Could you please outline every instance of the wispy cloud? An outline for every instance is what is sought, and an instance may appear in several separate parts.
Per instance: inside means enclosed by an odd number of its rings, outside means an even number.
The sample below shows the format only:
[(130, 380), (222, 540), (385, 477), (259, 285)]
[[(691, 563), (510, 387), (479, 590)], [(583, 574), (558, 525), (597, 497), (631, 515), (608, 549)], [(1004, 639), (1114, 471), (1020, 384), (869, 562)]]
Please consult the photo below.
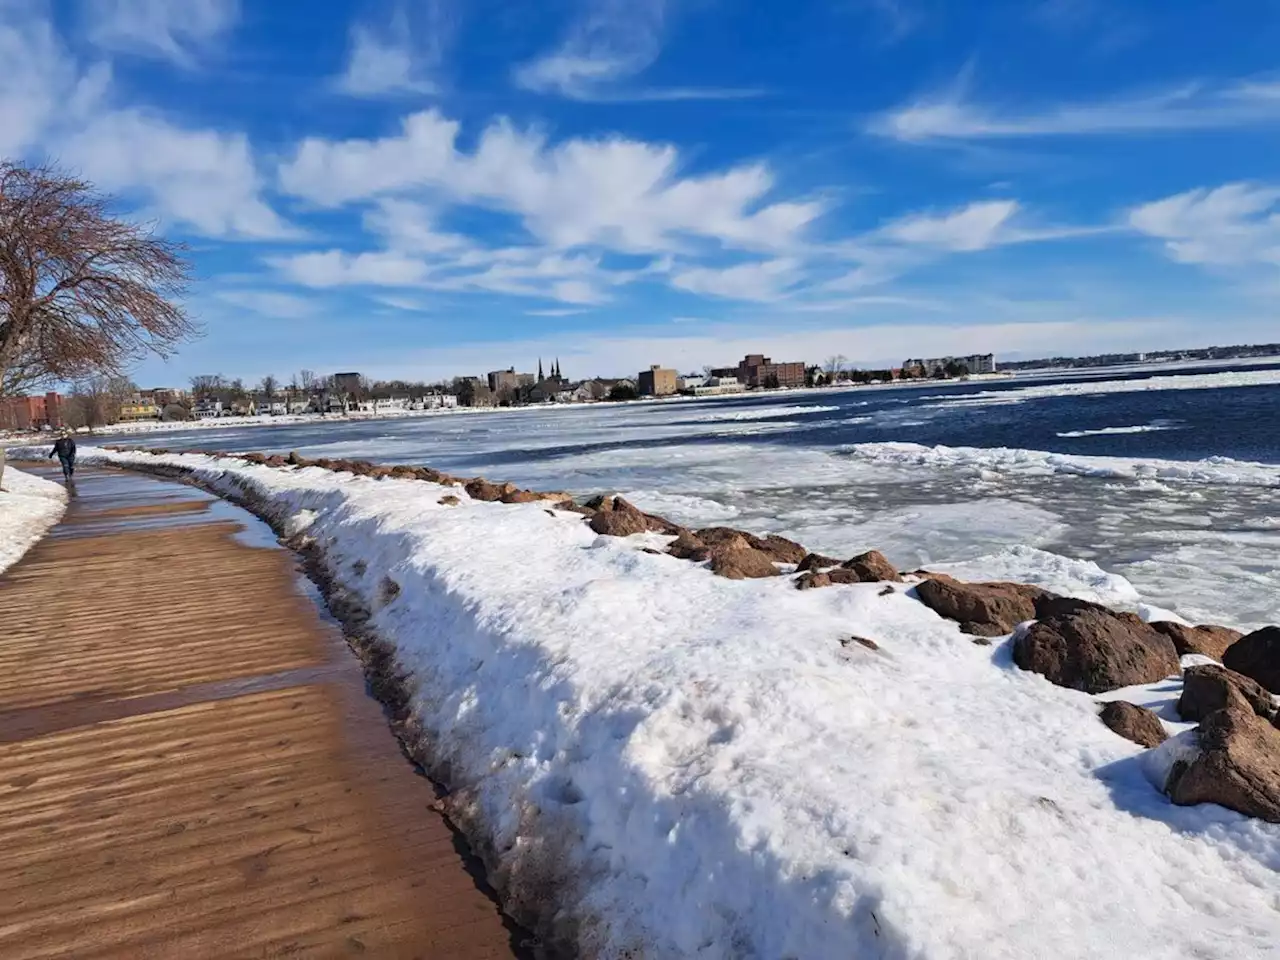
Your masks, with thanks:
[(1174, 260), (1185, 263), (1240, 267), (1258, 263), (1280, 268), (1280, 186), (1245, 183), (1232, 183), (1213, 188), (1199, 188), (1133, 208), (1126, 220), (1133, 229), (1164, 241), (1165, 252)]
[(873, 117), (866, 128), (874, 134), (906, 142), (920, 143), (1042, 137), (1119, 135), (1253, 126), (1280, 123), (1280, 84), (1242, 82), (1224, 86), (1192, 84), (1145, 95), (1124, 96), (1100, 101), (1044, 105), (1029, 109), (977, 103), (967, 98), (967, 83), (963, 78), (952, 91), (909, 103)]
[(240, 10), (239, 0), (80, 0), (89, 39), (98, 46), (114, 51), (164, 59), (189, 67), (195, 64), (198, 54), (231, 29), (238, 21)]
[(702, 99), (740, 99), (759, 96), (760, 90), (686, 86), (672, 87), (631, 87), (626, 84), (641, 74), (659, 58), (666, 28), (667, 0), (587, 0), (587, 10), (572, 24), (564, 41), (554, 50), (516, 67), (512, 76), (517, 86), (538, 93), (556, 94), (575, 100), (602, 102), (676, 101)]
[(415, 16), (411, 19), (407, 7), (397, 6), (386, 23), (363, 22), (352, 24), (348, 59), (344, 72), (337, 80), (337, 90), (350, 96), (367, 98), (410, 95), (429, 95), (439, 92), (435, 76), (441, 65), (449, 25), (442, 0), (430, 0), (414, 6)]

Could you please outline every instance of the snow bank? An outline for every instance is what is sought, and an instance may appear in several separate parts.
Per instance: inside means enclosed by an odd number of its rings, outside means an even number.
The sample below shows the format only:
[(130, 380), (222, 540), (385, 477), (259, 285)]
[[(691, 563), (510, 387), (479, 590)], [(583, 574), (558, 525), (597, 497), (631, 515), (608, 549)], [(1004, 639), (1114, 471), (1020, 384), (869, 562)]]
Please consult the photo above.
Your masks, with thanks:
[(66, 508), (67, 494), (62, 486), (16, 469), (11, 465), (5, 465), (0, 489), (0, 572), (15, 564), (49, 529), (60, 520)]
[(1041, 476), (1072, 475), (1134, 480), (1149, 480), (1259, 487), (1280, 487), (1280, 466), (1221, 457), (1192, 461), (1059, 454), (1028, 449), (927, 446), (906, 442), (852, 444), (841, 449), (843, 453), (859, 462), (892, 467), (960, 470), (971, 476), (982, 477), (985, 472), (1001, 475)]
[[(544, 918), (586, 956), (737, 958), (1022, 958), (1274, 956), (1280, 933), (1275, 871), (1280, 868), (1280, 829), (1213, 807), (1174, 809), (1145, 779), (1138, 749), (1100, 724), (1094, 699), (1013, 669), (1007, 646), (981, 647), (903, 592), (882, 596), (876, 584), (797, 592), (787, 580), (730, 581), (627, 540), (598, 537), (575, 514), (470, 501), (461, 490), (414, 481), (364, 479), (313, 468), (278, 470), (198, 455), (109, 454), (114, 463), (185, 467), (213, 490), (251, 494), (275, 523), (314, 538), (339, 585), (360, 596), (416, 685), (412, 706), (462, 821), (476, 829), (510, 900), (541, 903)], [(876, 641), (878, 651), (847, 641), (852, 634)], [(438, 503), (446, 491), (462, 499), (456, 507)]]

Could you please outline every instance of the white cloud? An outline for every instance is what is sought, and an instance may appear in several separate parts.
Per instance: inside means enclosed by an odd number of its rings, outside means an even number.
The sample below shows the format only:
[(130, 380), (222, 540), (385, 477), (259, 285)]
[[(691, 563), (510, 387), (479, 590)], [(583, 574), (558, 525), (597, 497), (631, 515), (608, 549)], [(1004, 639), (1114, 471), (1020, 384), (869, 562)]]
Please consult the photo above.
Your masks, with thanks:
[(406, 117), (399, 134), (376, 140), (330, 141), (309, 137), (279, 172), (285, 191), (328, 206), (394, 193), (433, 191), (448, 202), (486, 205), (515, 214), (538, 240), (559, 248), (595, 244), (630, 252), (655, 252), (678, 248), (681, 238), (697, 237), (740, 249), (780, 249), (797, 243), (806, 226), (824, 211), (821, 201), (764, 202), (773, 189), (772, 173), (760, 164), (697, 177), (681, 177), (677, 148), (618, 137), (568, 140), (552, 146), (535, 131), (519, 131), (503, 120), (489, 125), (471, 154), (456, 149), (459, 125), (432, 109)]
[(1271, 86), (1246, 83), (1218, 88), (1190, 85), (1145, 96), (1122, 97), (1094, 102), (1048, 105), (1030, 111), (968, 102), (961, 82), (958, 89), (937, 97), (921, 99), (873, 117), (868, 128), (873, 133), (906, 142), (939, 142), (988, 139), (1082, 135), (1112, 135), (1252, 126), (1280, 122), (1280, 98), (1270, 95)]
[(572, 24), (566, 37), (557, 49), (514, 68), (513, 79), (517, 85), (532, 92), (557, 94), (573, 99), (588, 101), (722, 99), (737, 99), (759, 95), (759, 90), (685, 87), (628, 88), (622, 84), (641, 74), (657, 60), (662, 46), (667, 8), (666, 0), (587, 0), (587, 12)]
[(81, 5), (91, 41), (105, 49), (166, 59), (189, 67), (193, 62), (193, 55), (231, 29), (239, 18), (239, 0), (82, 0)]
[(982, 250), (997, 243), (1002, 230), (1019, 209), (1018, 202), (1011, 200), (999, 200), (973, 203), (963, 208), (940, 216), (925, 214), (912, 215), (893, 222), (881, 230), (884, 236), (903, 243), (934, 246), (953, 251), (964, 252)]
[(264, 239), (290, 237), (296, 233), (262, 200), (260, 180), (249, 143), (242, 134), (225, 134), (210, 130), (188, 130), (137, 110), (108, 110), (59, 142), (62, 159), (104, 190), (142, 199), (151, 208), (145, 212), (211, 237)]
[(673, 287), (694, 294), (746, 301), (769, 302), (780, 299), (788, 289), (801, 280), (800, 263), (793, 259), (782, 258), (773, 260), (750, 262), (723, 268), (698, 267), (673, 271), (670, 282)]
[(346, 68), (337, 83), (339, 91), (355, 97), (373, 97), (408, 94), (428, 95), (438, 92), (432, 74), (439, 69), (443, 56), (443, 44), (446, 27), (442, 0), (429, 0), (414, 6), (424, 22), (412, 24), (405, 6), (398, 6), (386, 25), (354, 23), (350, 32), (350, 48)]
[(422, 284), (429, 271), (427, 265), (420, 260), (397, 253), (385, 252), (371, 252), (352, 254), (337, 250), (310, 252), (289, 256), (272, 258), (268, 261), (279, 270), (286, 279), (306, 287), (321, 289), (349, 286), (413, 287)]
[(1262, 263), (1280, 266), (1280, 187), (1245, 183), (1231, 183), (1212, 189), (1200, 188), (1137, 207), (1128, 212), (1128, 224), (1142, 233), (1164, 240), (1165, 250), (1172, 259), (1185, 263), (1239, 266)]

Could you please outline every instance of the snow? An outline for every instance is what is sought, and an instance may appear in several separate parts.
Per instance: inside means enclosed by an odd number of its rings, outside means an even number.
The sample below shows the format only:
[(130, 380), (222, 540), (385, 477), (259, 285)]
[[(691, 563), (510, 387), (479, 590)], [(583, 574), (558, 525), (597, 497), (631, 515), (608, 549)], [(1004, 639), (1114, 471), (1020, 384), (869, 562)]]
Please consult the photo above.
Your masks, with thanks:
[(1073, 559), (1019, 544), (995, 554), (960, 562), (931, 564), (929, 568), (932, 572), (947, 573), (961, 580), (996, 580), (1032, 584), (1056, 593), (1067, 595), (1117, 608), (1137, 609), (1139, 602), (1139, 593), (1126, 578), (1105, 571), (1091, 561)]
[(65, 489), (60, 485), (14, 468), (10, 463), (4, 467), (0, 495), (0, 573), (15, 564), (49, 529), (60, 520), (66, 508), (67, 496)]
[[(1098, 722), (1096, 699), (1013, 669), (1008, 643), (982, 648), (902, 591), (881, 597), (876, 584), (797, 592), (786, 579), (728, 582), (691, 563), (642, 552), (639, 542), (597, 537), (574, 514), (470, 501), (441, 506), (446, 488), (419, 482), (357, 478), (316, 469), (278, 470), (193, 455), (110, 454), (84, 449), (83, 459), (186, 466), (217, 491), (253, 490), (273, 519), (315, 539), (339, 581), (373, 610), (372, 627), (393, 646), (417, 685), (412, 708), (450, 785), (459, 817), (488, 837), (515, 896), (546, 900), (578, 929), (583, 955), (720, 958), (1022, 958), (1275, 956), (1280, 937), (1280, 828), (1213, 807), (1175, 808), (1147, 781), (1141, 750)], [(1052, 583), (1119, 595), (1125, 588), (1101, 571), (1032, 552), (1012, 553), (990, 565)], [(840, 642), (852, 634), (876, 641), (879, 651)], [(386, 578), (402, 588), (388, 600)]]

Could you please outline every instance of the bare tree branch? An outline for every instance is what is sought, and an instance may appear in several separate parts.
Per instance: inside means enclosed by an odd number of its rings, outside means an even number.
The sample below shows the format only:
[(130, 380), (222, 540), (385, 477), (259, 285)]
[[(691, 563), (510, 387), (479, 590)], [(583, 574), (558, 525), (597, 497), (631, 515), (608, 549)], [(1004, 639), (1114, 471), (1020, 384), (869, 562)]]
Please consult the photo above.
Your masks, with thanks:
[(0, 392), (18, 384), (76, 380), (100, 374), (116, 374), (149, 351), (167, 357), (179, 343), (196, 335), (199, 330), (179, 302), (190, 280), (182, 246), (155, 236), (147, 227), (123, 220), (111, 214), (108, 199), (95, 193), (89, 184), (50, 167), (32, 167), (0, 160)]

